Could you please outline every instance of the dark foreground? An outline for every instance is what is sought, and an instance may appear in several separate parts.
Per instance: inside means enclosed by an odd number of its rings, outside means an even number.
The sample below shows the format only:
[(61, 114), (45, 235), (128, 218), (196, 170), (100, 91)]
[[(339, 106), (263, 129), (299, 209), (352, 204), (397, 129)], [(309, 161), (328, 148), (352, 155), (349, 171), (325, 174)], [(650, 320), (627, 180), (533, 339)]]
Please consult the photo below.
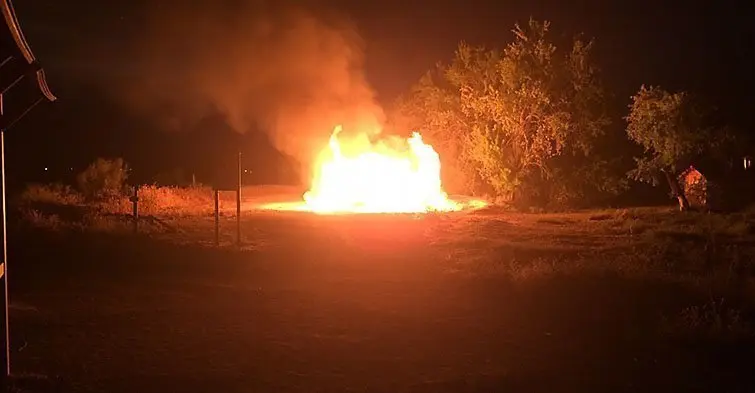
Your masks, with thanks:
[[(490, 249), (475, 243), (480, 233), (455, 234), (453, 225), (428, 219), (388, 218), (312, 223), (318, 218), (287, 218), (277, 222), (268, 216), (264, 221), (244, 223), (247, 244), (263, 239), (241, 251), (119, 235), (21, 230), (12, 234), (11, 259), (14, 391), (131, 392), (571, 392), (750, 392), (755, 391), (755, 353), (750, 339), (727, 335), (703, 337), (685, 335), (685, 324), (673, 327), (676, 316), (689, 305), (706, 304), (710, 295), (670, 281), (590, 269), (574, 274), (538, 274), (527, 262), (568, 263), (577, 248), (612, 247), (586, 235), (569, 237), (566, 231), (554, 239), (570, 239), (571, 246), (538, 251), (511, 244)], [(470, 270), (455, 262), (461, 257), (486, 268)], [(601, 249), (597, 252), (610, 260), (614, 254)], [(463, 243), (450, 245), (448, 239), (463, 239)]]

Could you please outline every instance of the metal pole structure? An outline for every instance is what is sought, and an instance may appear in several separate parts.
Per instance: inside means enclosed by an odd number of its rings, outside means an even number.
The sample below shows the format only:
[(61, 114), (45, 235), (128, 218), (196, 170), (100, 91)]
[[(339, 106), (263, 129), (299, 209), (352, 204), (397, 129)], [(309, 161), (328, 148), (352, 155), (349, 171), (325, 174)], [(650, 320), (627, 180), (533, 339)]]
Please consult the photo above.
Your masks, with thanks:
[(14, 119), (6, 119), (3, 106), (3, 93), (12, 87), (27, 75), (34, 74), (37, 86), (44, 97), (51, 102), (57, 100), (49, 89), (42, 68), (37, 61), (24, 37), (17, 19), (11, 0), (0, 0), (0, 11), (3, 15), (3, 21), (7, 28), (3, 34), (3, 52), (9, 49), (13, 52), (0, 63), (0, 67), (5, 67), (8, 62), (14, 61), (23, 63), (23, 69), (14, 67), (12, 76), (17, 79), (9, 85), (0, 87), (0, 118), (3, 122), (0, 126), (0, 165), (2, 193), (2, 215), (3, 253), (0, 262), (0, 279), (3, 283), (4, 290), (5, 332), (5, 350), (4, 363), (6, 378), (11, 375), (9, 311), (9, 289), (7, 255), (7, 221), (5, 155), (4, 131), (29, 112), (41, 99), (37, 101), (29, 107), (19, 116)]
[[(2, 276), (4, 291), (4, 306), (5, 358), (4, 356), (6, 378), (11, 375), (10, 342), (9, 309), (9, 283), (8, 278), (7, 247), (7, 219), (6, 196), (5, 148), (4, 137), (4, 130), (0, 127), (0, 165), (2, 188), (2, 232), (3, 240), (2, 269)], [(0, 116), (2, 116), (4, 111), (3, 104), (3, 95), (0, 93)]]
[(214, 218), (215, 238), (215, 245), (219, 247), (219, 191), (216, 187), (214, 190)]
[(138, 233), (138, 221), (139, 217), (138, 208), (138, 192), (139, 186), (138, 184), (134, 186), (134, 190), (133, 195), (131, 199), (133, 206), (132, 212), (133, 214), (133, 230), (135, 234)]
[(238, 154), (238, 179), (236, 197), (237, 231), (237, 246), (241, 247), (241, 199), (242, 177), (242, 154), (240, 151)]

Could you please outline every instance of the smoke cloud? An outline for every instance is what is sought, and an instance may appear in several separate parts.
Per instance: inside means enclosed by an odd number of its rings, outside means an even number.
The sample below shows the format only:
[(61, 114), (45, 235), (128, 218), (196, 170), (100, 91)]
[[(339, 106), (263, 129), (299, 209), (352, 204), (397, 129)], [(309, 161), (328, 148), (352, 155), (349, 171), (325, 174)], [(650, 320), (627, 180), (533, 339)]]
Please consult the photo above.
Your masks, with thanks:
[(305, 164), (312, 162), (317, 152), (324, 147), (335, 124), (343, 124), (345, 130), (377, 134), (383, 121), (383, 112), (363, 74), (364, 44), (353, 23), (346, 17), (280, 1), (195, 1), (189, 2), (158, 2), (148, 10), (144, 28), (126, 62), (133, 66), (125, 89), (118, 92), (130, 105), (157, 120), (166, 128), (178, 130), (189, 127), (212, 110), (225, 115), (231, 127), (241, 133), (253, 129), (264, 130), (278, 149)]

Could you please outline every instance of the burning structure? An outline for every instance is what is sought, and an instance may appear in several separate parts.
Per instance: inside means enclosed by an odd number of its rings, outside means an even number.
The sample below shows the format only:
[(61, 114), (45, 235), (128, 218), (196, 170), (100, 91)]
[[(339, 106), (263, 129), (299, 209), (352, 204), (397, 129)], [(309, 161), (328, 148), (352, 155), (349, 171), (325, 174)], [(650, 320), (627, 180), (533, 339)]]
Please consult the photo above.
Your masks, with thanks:
[(331, 136), (328, 147), (320, 156), (316, 165), (311, 189), (304, 195), (305, 205), (311, 210), (317, 212), (378, 212), (413, 213), (431, 211), (450, 211), (459, 209), (460, 205), (448, 199), (441, 186), (439, 156), (431, 146), (424, 143), (420, 134), (415, 132), (410, 138), (404, 141), (398, 141), (396, 149), (384, 143), (374, 145), (364, 138), (357, 139), (356, 143), (344, 147), (338, 138), (342, 128), (338, 125)]
[(477, 200), (467, 204), (452, 200), (443, 190), (440, 175), (441, 164), (439, 155), (432, 146), (425, 143), (418, 132), (414, 132), (410, 138), (387, 137), (374, 144), (364, 132), (346, 141), (340, 138), (343, 128), (339, 125), (334, 129), (327, 146), (319, 155), (315, 162), (310, 189), (303, 196), (303, 202), (291, 204), (271, 204), (264, 207), (269, 209), (309, 211), (322, 214), (345, 213), (416, 213), (457, 211), (469, 207), (484, 207), (484, 202)]

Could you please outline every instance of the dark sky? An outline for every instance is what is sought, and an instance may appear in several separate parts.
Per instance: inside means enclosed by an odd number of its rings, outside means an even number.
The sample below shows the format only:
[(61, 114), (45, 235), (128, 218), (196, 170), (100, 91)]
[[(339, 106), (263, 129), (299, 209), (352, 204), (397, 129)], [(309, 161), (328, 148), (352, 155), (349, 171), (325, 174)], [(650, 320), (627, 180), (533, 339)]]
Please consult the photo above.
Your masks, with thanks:
[[(307, 6), (330, 10), (351, 18), (364, 42), (364, 72), (380, 103), (386, 104), (416, 81), (420, 75), (438, 61), (449, 59), (459, 41), (502, 47), (511, 40), (510, 31), (514, 23), (531, 17), (551, 20), (553, 32), (564, 39), (581, 32), (596, 39), (596, 53), (607, 87), (615, 96), (613, 104), (619, 111), (627, 105), (629, 97), (643, 83), (700, 92), (717, 102), (733, 121), (746, 127), (753, 126), (752, 108), (755, 85), (755, 25), (743, 2), (666, 2), (643, 0), (616, 2), (591, 0), (575, 1), (381, 1), (307, 1)], [(141, 60), (124, 54), (152, 39), (144, 36), (151, 22), (149, 2), (117, 0), (98, 2), (79, 0), (16, 1), (16, 10), (29, 43), (47, 71), (50, 85), (59, 97), (59, 102), (38, 107), (30, 116), (11, 130), (9, 161), (25, 174), (46, 166), (79, 165), (99, 155), (122, 155), (144, 167), (169, 166), (173, 164), (171, 150), (198, 151), (198, 146), (206, 147), (222, 137), (221, 125), (204, 127), (192, 140), (181, 145), (173, 134), (160, 132), (147, 116), (138, 116), (114, 99), (125, 87), (118, 75), (146, 72), (134, 65)], [(225, 144), (245, 143), (257, 146), (244, 148), (262, 156), (259, 137), (253, 142), (240, 142), (237, 136), (227, 136)], [(187, 2), (155, 1), (178, 13)], [(217, 1), (231, 8), (235, 1)], [(140, 93), (148, 103), (150, 91)]]

